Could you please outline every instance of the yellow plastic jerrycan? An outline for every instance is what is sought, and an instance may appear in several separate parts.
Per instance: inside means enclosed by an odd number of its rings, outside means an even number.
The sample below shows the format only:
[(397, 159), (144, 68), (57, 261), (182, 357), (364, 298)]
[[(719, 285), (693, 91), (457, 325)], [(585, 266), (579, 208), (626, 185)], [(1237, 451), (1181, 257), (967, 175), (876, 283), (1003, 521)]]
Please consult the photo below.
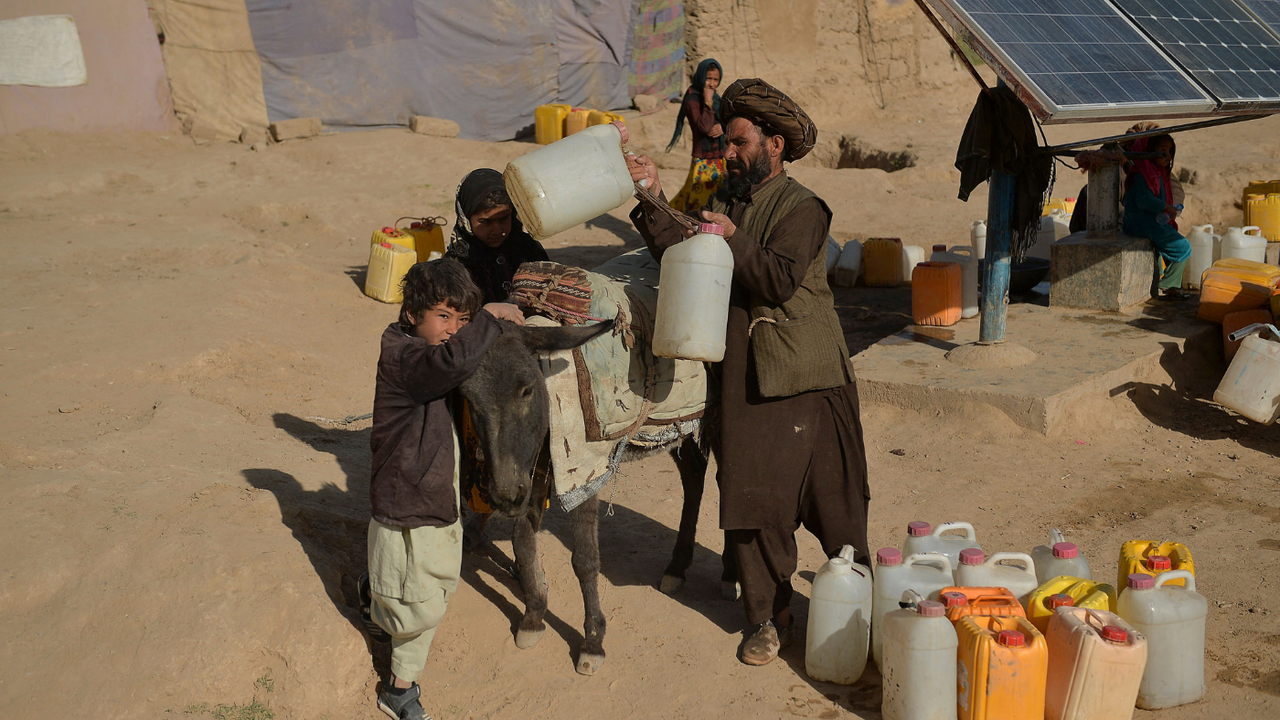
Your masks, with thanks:
[(1043, 720), (1048, 660), (1046, 640), (1026, 618), (1001, 616), (969, 616), (961, 619), (956, 626), (959, 642), (957, 675), (958, 720)]
[(535, 110), (535, 139), (538, 144), (549, 144), (558, 140), (564, 136), (564, 125), (566, 117), (572, 109), (571, 105), (563, 104), (547, 104), (538, 106)]
[(897, 238), (870, 238), (863, 245), (863, 254), (862, 261), (865, 285), (872, 287), (896, 287), (903, 283), (906, 272), (903, 266), (904, 253), (901, 240)]
[(1280, 193), (1280, 179), (1266, 181), (1251, 181), (1242, 192), (1242, 207), (1248, 207), (1248, 201), (1251, 196), (1264, 196), (1275, 193)]
[(573, 108), (567, 114), (564, 124), (564, 136), (568, 137), (587, 128), (591, 110), (582, 108)]
[(442, 257), (446, 252), (443, 228), (446, 222), (444, 218), (439, 216), (418, 218), (410, 217), (403, 217), (397, 220), (397, 230), (401, 221), (411, 220), (409, 227), (401, 230), (414, 238), (418, 262), (424, 262), (435, 258), (431, 258), (432, 252), (437, 253), (437, 258)]
[(1249, 226), (1256, 226), (1260, 228), (1262, 236), (1272, 242), (1280, 241), (1280, 192), (1272, 192), (1265, 195), (1247, 195), (1244, 206), (1244, 225)]
[(416, 241), (414, 236), (403, 230), (398, 229), (394, 227), (384, 227), (374, 231), (371, 241), (371, 246), (375, 246), (382, 243), (388, 243), (402, 247), (416, 252)]
[(406, 273), (417, 261), (416, 250), (387, 242), (371, 245), (365, 288), (365, 295), (386, 303), (401, 303), (403, 299), (401, 283)]
[[(1135, 573), (1143, 573), (1155, 576), (1159, 573), (1171, 570), (1186, 570), (1194, 575), (1194, 563), (1190, 550), (1183, 544), (1176, 542), (1162, 542), (1139, 540), (1125, 542), (1120, 552), (1116, 593), (1122, 592), (1128, 585), (1128, 575)], [(1185, 581), (1176, 578), (1166, 584), (1185, 587)]]
[(1076, 198), (1051, 198), (1044, 206), (1042, 212), (1042, 217), (1050, 215), (1053, 210), (1060, 210), (1068, 215), (1073, 214), (1076, 203)]
[(1042, 633), (1046, 632), (1056, 607), (1067, 606), (1114, 612), (1117, 600), (1117, 593), (1111, 585), (1069, 576), (1058, 576), (1045, 581), (1030, 597), (1028, 603), (1028, 618)]
[(621, 115), (616, 113), (596, 110), (590, 110), (588, 116), (587, 126), (592, 126), (611, 123), (611, 122), (626, 122)]

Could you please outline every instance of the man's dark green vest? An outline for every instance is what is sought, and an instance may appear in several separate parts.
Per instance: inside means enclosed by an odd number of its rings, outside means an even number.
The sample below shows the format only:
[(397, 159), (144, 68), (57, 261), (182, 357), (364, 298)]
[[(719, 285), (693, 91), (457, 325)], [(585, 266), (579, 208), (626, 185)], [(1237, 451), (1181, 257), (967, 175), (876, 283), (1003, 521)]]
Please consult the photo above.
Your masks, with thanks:
[[(810, 391), (838, 387), (852, 381), (854, 377), (849, 355), (826, 276), (826, 252), (824, 247), (812, 261), (802, 282), (792, 298), (778, 305), (767, 303), (753, 292), (750, 301), (750, 347), (755, 363), (760, 394), (766, 397), (784, 397)], [(783, 175), (754, 193), (738, 227), (766, 247), (772, 231), (799, 203), (816, 195), (789, 176)], [(731, 206), (714, 198), (710, 209), (731, 217)], [(825, 213), (830, 217), (830, 209), (818, 198)]]

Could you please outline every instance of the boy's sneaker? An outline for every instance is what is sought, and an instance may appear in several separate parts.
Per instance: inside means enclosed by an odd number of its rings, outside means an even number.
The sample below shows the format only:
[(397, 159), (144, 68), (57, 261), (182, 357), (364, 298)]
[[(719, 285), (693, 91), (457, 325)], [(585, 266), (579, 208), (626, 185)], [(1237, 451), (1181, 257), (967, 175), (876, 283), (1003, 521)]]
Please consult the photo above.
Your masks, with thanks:
[(391, 635), (373, 620), (371, 611), (372, 601), (369, 575), (366, 573), (361, 575), (358, 581), (359, 609), (361, 619), (370, 637), (375, 643), (386, 644), (392, 641)]
[(378, 696), (378, 708), (395, 720), (432, 720), (426, 714), (420, 703), (420, 687), (416, 682), (409, 689), (399, 689), (392, 687), (392, 683), (384, 682)]

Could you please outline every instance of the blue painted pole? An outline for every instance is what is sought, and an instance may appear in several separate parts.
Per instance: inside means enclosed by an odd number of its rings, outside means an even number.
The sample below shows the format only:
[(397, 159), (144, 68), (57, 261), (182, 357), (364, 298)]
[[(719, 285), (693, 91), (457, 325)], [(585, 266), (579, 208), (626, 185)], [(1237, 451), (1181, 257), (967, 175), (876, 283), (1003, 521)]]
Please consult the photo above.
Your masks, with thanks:
[(993, 169), (989, 181), (989, 194), (983, 291), (980, 301), (981, 320), (979, 343), (989, 344), (1003, 341), (1005, 336), (1011, 269), (1012, 221), (1016, 190), (1016, 176)]

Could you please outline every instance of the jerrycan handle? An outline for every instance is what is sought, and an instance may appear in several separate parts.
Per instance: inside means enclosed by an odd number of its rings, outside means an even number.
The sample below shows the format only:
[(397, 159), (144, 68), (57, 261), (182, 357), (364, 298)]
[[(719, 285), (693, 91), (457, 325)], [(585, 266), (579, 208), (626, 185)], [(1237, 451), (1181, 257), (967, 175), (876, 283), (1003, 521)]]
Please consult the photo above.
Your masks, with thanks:
[(1196, 588), (1194, 574), (1186, 570), (1177, 570), (1173, 571), (1168, 571), (1157, 574), (1155, 578), (1155, 588), (1158, 588), (1167, 583), (1173, 580), (1181, 579), (1185, 580), (1185, 586), (1187, 590), (1195, 592)]
[(993, 566), (1007, 560), (1015, 560), (1022, 561), (1024, 565), (1024, 572), (1033, 575), (1035, 574), (1035, 567), (1033, 558), (1029, 555), (1025, 553), (1013, 552), (999, 552), (994, 554), (986, 561), (985, 565)]
[(932, 552), (915, 553), (904, 559), (903, 566), (907, 567), (919, 564), (941, 564), (943, 571), (947, 573), (952, 573), (953, 569), (950, 557), (944, 553)]
[(1001, 607), (1009, 605), (1009, 600), (1014, 599), (1009, 596), (997, 595), (978, 595), (969, 600), (969, 605), (974, 606), (990, 606)]
[(1064, 533), (1059, 529), (1055, 528), (1051, 530), (1050, 536), (1051, 538), (1049, 546), (1051, 550), (1055, 544), (1061, 543), (1066, 541)]
[[(1246, 235), (1253, 235), (1251, 234), (1261, 235), (1261, 227), (1254, 225), (1251, 225), (1241, 228), (1242, 233)], [(1257, 231), (1255, 233), (1250, 231)]]
[(932, 533), (933, 536), (939, 536), (945, 532), (958, 529), (964, 529), (966, 532), (966, 539), (972, 542), (976, 542), (976, 534), (972, 525), (967, 522), (947, 522), (939, 525)]
[(855, 556), (856, 552), (855, 548), (851, 545), (844, 545), (836, 555), (836, 556), (846, 560), (852, 564), (856, 564)]
[(949, 250), (950, 253), (961, 255), (971, 258), (975, 258), (975, 249), (971, 246), (956, 245)]

